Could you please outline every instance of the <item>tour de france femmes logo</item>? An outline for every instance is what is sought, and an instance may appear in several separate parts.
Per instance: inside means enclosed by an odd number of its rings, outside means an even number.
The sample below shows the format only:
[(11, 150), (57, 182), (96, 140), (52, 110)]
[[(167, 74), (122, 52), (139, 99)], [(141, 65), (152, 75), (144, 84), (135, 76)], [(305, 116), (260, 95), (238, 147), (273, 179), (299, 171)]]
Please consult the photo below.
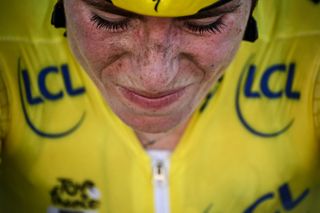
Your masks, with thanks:
[(76, 98), (85, 94), (85, 88), (81, 86), (74, 86), (69, 68), (67, 64), (63, 64), (59, 66), (47, 66), (43, 68), (38, 72), (29, 72), (31, 71), (23, 67), (22, 60), (18, 59), (18, 81), (21, 105), (26, 123), (34, 133), (41, 137), (53, 139), (64, 137), (76, 131), (82, 124), (86, 115), (85, 111), (77, 111), (75, 107), (77, 102)]
[(294, 118), (288, 109), (298, 102), (300, 101), (301, 95), (300, 91), (294, 87), (294, 82), (296, 74), (297, 66), (295, 63), (282, 64), (282, 63), (269, 65), (265, 68), (260, 67), (251, 63), (246, 64), (240, 76), (236, 90), (235, 103), (236, 112), (239, 119), (242, 124), (248, 131), (257, 136), (262, 137), (276, 137), (288, 131), (294, 122)]
[(91, 213), (96, 212), (100, 205), (100, 199), (101, 197), (100, 192), (92, 181), (88, 180), (79, 183), (68, 178), (59, 178), (56, 186), (50, 191), (50, 195), (52, 204), (48, 209), (48, 213), (62, 213), (60, 212), (69, 213), (85, 213), (89, 212)]

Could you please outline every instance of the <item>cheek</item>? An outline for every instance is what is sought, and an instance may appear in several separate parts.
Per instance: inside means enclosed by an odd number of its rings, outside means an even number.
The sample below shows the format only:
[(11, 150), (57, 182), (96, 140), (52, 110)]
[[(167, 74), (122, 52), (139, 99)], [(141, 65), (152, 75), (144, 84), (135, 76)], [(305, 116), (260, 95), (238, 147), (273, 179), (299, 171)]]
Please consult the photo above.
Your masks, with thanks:
[(240, 41), (234, 40), (225, 40), (217, 41), (217, 38), (208, 39), (204, 42), (203, 40), (199, 41), (197, 45), (192, 45), (194, 57), (203, 69), (205, 73), (204, 78), (211, 78), (214, 76), (221, 75), (221, 73), (228, 65), (232, 60), (238, 48)]
[(74, 53), (84, 67), (90, 68), (90, 70), (100, 70), (104, 67), (108, 60), (110, 54), (115, 55), (119, 52), (119, 48), (114, 44), (118, 44), (121, 42), (109, 38), (115, 38), (108, 35), (100, 29), (97, 29), (93, 22), (90, 20), (91, 16), (90, 12), (80, 7), (80, 6), (75, 5), (71, 7), (69, 13), (72, 14), (67, 17), (68, 24), (67, 28), (68, 36), (69, 43)]
[(200, 64), (207, 69), (211, 71), (214, 67), (214, 70), (223, 68), (227, 66), (230, 62), (239, 48), (244, 32), (245, 27), (245, 23), (236, 19), (243, 20), (242, 14), (239, 14), (239, 16), (235, 16), (229, 17), (226, 21), (226, 26), (218, 33), (207, 36), (197, 37), (193, 38), (193, 41), (189, 43), (187, 51), (192, 51)]

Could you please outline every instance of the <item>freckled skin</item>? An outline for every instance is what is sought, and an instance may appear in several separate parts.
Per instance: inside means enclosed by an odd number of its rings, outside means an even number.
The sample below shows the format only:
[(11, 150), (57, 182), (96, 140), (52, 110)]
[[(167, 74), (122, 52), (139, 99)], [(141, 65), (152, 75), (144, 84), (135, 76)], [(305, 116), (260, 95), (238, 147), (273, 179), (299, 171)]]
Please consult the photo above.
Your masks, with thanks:
[[(89, 20), (94, 9), (77, 0), (69, 0), (64, 2), (66, 11), (68, 38), (72, 50), (78, 60), (91, 77), (114, 112), (140, 135), (160, 134), (163, 138), (177, 135), (174, 140), (178, 140), (191, 115), (204, 98), (211, 87), (219, 78), (236, 53), (243, 36), (250, 10), (251, 0), (242, 0), (242, 5), (234, 12), (224, 16), (224, 25), (220, 33), (205, 33), (201, 35), (188, 31), (180, 21), (170, 18), (146, 17), (132, 20), (126, 30), (119, 32), (110, 32), (103, 28), (99, 29)], [(185, 86), (185, 91), (183, 97), (168, 107), (157, 109), (139, 107), (125, 99), (119, 91), (118, 86), (155, 94), (180, 88)]]

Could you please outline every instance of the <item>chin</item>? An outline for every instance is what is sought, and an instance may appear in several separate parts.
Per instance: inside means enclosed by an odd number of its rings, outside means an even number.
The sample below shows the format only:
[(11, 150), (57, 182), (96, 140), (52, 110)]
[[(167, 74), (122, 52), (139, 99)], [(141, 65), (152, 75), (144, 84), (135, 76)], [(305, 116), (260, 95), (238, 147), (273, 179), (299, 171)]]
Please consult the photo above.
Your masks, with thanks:
[(170, 116), (171, 115), (155, 117), (149, 116), (142, 116), (140, 115), (131, 117), (123, 116), (119, 115), (119, 116), (123, 122), (124, 122), (135, 131), (140, 132), (154, 134), (161, 133), (165, 133), (170, 131), (183, 124), (186, 119), (183, 119), (183, 116), (176, 116), (178, 115)]

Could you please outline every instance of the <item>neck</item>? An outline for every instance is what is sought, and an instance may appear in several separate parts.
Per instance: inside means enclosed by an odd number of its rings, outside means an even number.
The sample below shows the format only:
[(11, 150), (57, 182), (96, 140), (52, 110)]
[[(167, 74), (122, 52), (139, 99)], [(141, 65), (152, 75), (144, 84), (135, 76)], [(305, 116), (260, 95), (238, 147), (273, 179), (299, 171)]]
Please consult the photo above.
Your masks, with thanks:
[(140, 142), (145, 149), (165, 150), (172, 151), (174, 150), (179, 143), (182, 136), (189, 122), (187, 121), (181, 125), (167, 132), (163, 133), (151, 133), (139, 132), (137, 131), (135, 132)]

